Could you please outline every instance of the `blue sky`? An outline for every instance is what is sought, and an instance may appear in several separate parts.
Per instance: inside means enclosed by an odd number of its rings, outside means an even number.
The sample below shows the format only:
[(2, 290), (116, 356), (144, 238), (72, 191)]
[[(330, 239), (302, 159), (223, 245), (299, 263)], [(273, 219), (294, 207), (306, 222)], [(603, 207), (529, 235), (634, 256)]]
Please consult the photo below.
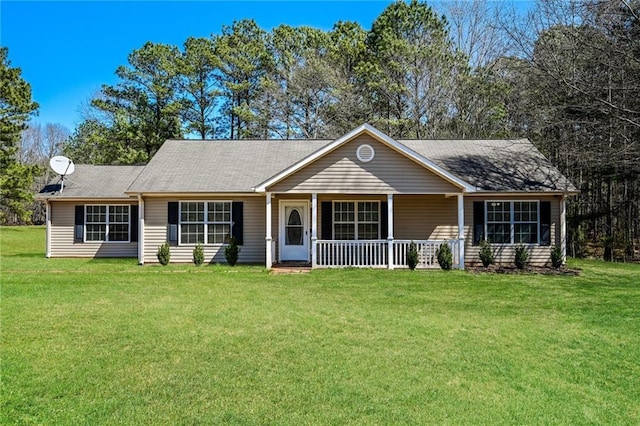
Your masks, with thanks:
[(9, 59), (14, 67), (22, 68), (22, 77), (31, 84), (33, 99), (40, 104), (39, 115), (33, 120), (42, 123), (61, 123), (72, 131), (81, 120), (81, 106), (88, 103), (93, 94), (98, 92), (102, 84), (114, 84), (116, 67), (127, 64), (127, 55), (148, 41), (171, 44), (179, 46), (190, 36), (205, 37), (219, 32), (223, 25), (231, 25), (233, 21), (247, 18), (254, 19), (265, 31), (284, 23), (293, 26), (307, 25), (329, 31), (336, 21), (358, 21), (366, 30), (390, 2), (386, 0), (370, 1), (204, 1), (183, 2), (169, 1), (22, 1), (0, 0), (0, 45), (9, 48)]

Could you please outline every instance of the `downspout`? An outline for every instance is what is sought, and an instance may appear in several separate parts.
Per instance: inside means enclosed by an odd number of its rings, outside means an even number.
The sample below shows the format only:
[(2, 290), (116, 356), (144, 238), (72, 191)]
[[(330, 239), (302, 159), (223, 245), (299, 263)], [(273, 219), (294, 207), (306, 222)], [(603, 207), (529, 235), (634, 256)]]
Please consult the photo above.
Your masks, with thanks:
[(49, 201), (47, 198), (46, 203), (46, 258), (50, 258), (51, 256), (51, 206)]
[(137, 197), (138, 201), (138, 261), (139, 265), (144, 265), (144, 201), (140, 193)]

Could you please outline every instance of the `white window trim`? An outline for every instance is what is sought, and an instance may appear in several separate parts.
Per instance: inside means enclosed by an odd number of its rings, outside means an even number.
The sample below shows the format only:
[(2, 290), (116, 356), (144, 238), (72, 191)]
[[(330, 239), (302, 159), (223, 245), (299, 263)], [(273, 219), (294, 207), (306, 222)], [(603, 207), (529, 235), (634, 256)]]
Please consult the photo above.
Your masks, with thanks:
[[(178, 212), (178, 246), (183, 246), (187, 247), (189, 246), (194, 247), (199, 243), (182, 243), (182, 224), (202, 224), (203, 226), (204, 239), (203, 246), (227, 246), (229, 243), (208, 243), (208, 224), (223, 224), (228, 223), (230, 226), (230, 236), (233, 236), (233, 200), (181, 200), (177, 203), (179, 207)], [(204, 222), (182, 222), (182, 203), (204, 203)], [(230, 207), (229, 211), (230, 213), (230, 218), (229, 222), (208, 222), (208, 203), (229, 203)]]
[[(132, 222), (131, 213), (132, 209), (130, 204), (84, 204), (83, 237), (83, 242), (90, 244), (94, 243), (99, 244), (107, 243), (110, 244), (114, 244), (131, 243), (131, 220)], [(125, 241), (112, 241), (108, 239), (109, 235), (109, 207), (123, 206), (128, 208), (128, 239)], [(105, 236), (105, 240), (87, 240), (87, 224), (103, 224), (103, 222), (87, 222), (87, 207), (97, 207), (106, 206), (106, 215), (104, 224), (106, 225)], [(124, 224), (124, 222), (117, 222), (113, 224)]]
[[(506, 245), (511, 246), (519, 245), (520, 243), (515, 243), (515, 223), (533, 223), (533, 221), (524, 222), (522, 221), (515, 222), (515, 211), (514, 204), (517, 202), (523, 202), (536, 203), (537, 221), (536, 219), (537, 235), (537, 241), (533, 243), (522, 243), (528, 246), (540, 246), (540, 200), (530, 199), (512, 199), (504, 200), (506, 199), (498, 200), (485, 200), (484, 217), (484, 233), (485, 239), (488, 239), (488, 204), (494, 202), (509, 203), (510, 215), (510, 242), (506, 243), (496, 243), (489, 241), (491, 245), (502, 246)], [(505, 222), (491, 222), (494, 223), (507, 223)]]
[[(335, 240), (335, 223), (346, 224), (354, 223), (354, 240), (339, 240), (342, 241), (374, 241), (380, 239), (381, 231), (381, 200), (372, 200), (366, 199), (368, 200), (332, 200), (332, 239)], [(376, 239), (370, 240), (360, 240), (358, 237), (358, 203), (363, 202), (377, 203), (378, 207), (378, 234)], [(354, 203), (354, 221), (352, 222), (335, 221), (335, 203)], [(364, 223), (375, 223), (366, 221)]]

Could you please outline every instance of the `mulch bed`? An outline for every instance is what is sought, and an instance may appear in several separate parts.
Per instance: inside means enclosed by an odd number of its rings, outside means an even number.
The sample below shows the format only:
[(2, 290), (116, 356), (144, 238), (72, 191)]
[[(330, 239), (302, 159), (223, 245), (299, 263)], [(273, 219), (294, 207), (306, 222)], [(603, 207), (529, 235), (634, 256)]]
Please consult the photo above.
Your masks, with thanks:
[(550, 275), (566, 275), (575, 276), (580, 275), (581, 271), (578, 269), (572, 269), (564, 266), (559, 268), (545, 267), (528, 266), (523, 269), (518, 269), (514, 266), (492, 265), (486, 268), (482, 266), (466, 267), (465, 269), (470, 272), (475, 273), (513, 274), (527, 274)]

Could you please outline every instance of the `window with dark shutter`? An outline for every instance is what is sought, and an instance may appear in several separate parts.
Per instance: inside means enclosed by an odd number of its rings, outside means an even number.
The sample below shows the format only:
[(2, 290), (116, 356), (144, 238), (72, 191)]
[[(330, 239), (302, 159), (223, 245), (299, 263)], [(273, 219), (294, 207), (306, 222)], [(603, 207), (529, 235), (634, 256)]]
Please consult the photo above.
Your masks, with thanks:
[(138, 205), (131, 205), (130, 210), (130, 242), (138, 242), (139, 225), (138, 227), (139, 221), (138, 217), (139, 213), (139, 209)]
[(332, 201), (321, 202), (321, 224), (322, 228), (321, 233), (321, 239), (326, 240), (331, 240), (332, 236), (333, 220), (332, 221), (333, 214)]
[(473, 245), (475, 246), (479, 245), (481, 241), (485, 239), (484, 234), (484, 201), (479, 201), (477, 202), (473, 202), (473, 215), (474, 219), (473, 234)]
[(74, 243), (82, 243), (84, 240), (84, 205), (75, 205), (75, 216), (74, 239)]
[(179, 209), (179, 202), (168, 202), (168, 216), (167, 223), (168, 221), (167, 230), (167, 240), (171, 246), (178, 246), (178, 231)]
[(380, 239), (388, 239), (388, 202), (380, 202)]
[(243, 202), (234, 201), (232, 204), (232, 236), (235, 238), (238, 245), (243, 245)]
[(551, 237), (550, 233), (551, 227), (551, 203), (547, 201), (541, 201), (540, 204), (540, 237), (539, 241), (541, 246), (551, 246)]

